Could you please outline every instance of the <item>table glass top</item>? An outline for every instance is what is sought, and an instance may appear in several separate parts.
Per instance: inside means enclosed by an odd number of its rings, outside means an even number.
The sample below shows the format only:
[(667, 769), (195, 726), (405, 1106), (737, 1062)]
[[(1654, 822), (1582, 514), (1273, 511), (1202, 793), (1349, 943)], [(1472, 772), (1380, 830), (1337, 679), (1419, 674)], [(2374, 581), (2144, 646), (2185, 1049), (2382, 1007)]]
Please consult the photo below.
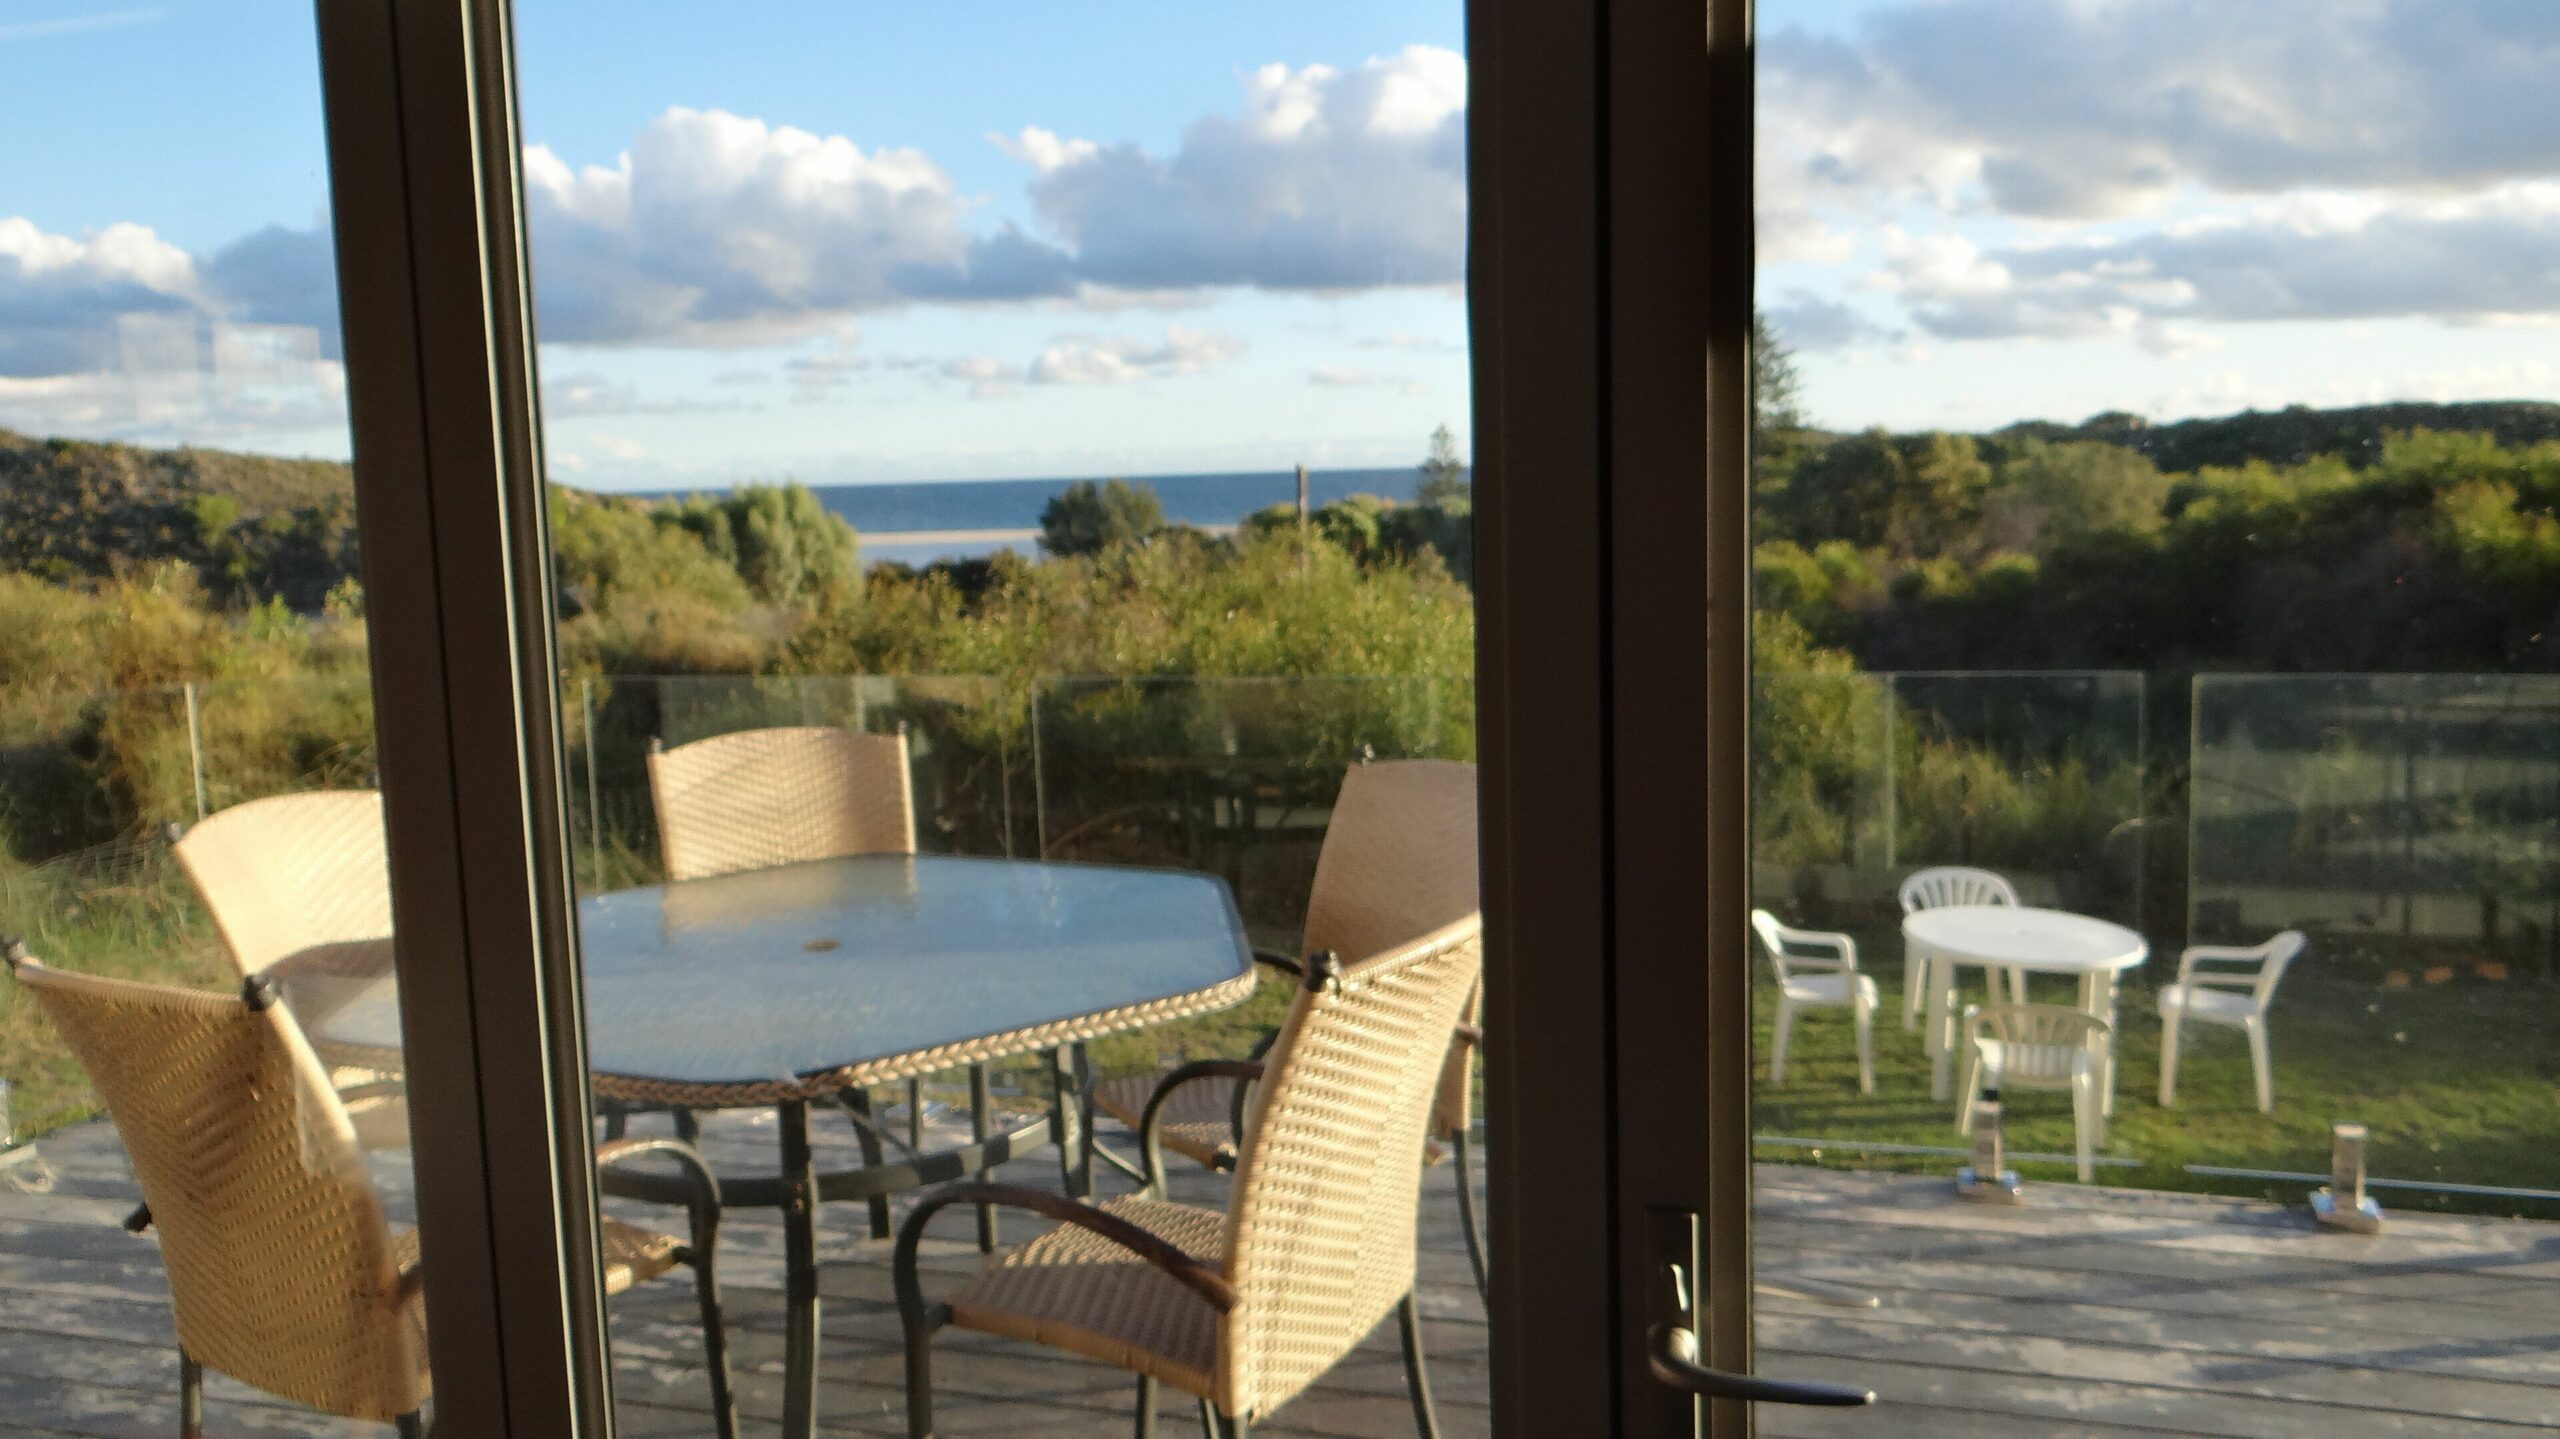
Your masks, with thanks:
[[(1250, 972), (1250, 946), (1225, 883), (1210, 875), (1174, 871), (902, 854), (817, 861), (590, 897), (579, 904), (592, 1067), (600, 1074), (711, 1085), (782, 1080), (1202, 992)], [(355, 986), (338, 977), (286, 978), (287, 999), (322, 1041), (390, 1049), (399, 1043), (395, 995), (386, 977)]]
[(1947, 955), (2027, 969), (2064, 972), (2128, 968), (2147, 957), (2147, 942), (2133, 930), (2093, 917), (2042, 908), (1999, 905), (1956, 905), (1924, 909), (1905, 916), (1902, 926), (1907, 937)]

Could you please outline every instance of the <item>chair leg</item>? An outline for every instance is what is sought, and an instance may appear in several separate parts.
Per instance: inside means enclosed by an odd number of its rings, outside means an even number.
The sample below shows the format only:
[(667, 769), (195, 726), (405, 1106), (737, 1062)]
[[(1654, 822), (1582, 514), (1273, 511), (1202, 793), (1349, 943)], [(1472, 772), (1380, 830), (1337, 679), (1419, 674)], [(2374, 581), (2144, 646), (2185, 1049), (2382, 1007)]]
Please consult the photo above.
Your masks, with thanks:
[(1774, 1018), (1771, 1054), (1770, 1082), (1773, 1086), (1783, 1084), (1791, 1030), (1795, 1012), (1794, 1006), (1783, 999), (1778, 1006)]
[(426, 1432), (421, 1414), (417, 1411), (412, 1411), (396, 1418), (395, 1422), (398, 1439), (424, 1439)]
[(1485, 1231), (1474, 1191), (1473, 1167), (1471, 1162), (1472, 1136), (1470, 1132), (1463, 1129), (1453, 1137), (1452, 1148), (1462, 1230), (1480, 1299), (1489, 1302), (1489, 1272)]
[(1859, 1070), (1859, 1087), (1861, 1095), (1872, 1095), (1875, 1089), (1874, 1074), (1872, 1007), (1862, 998), (1853, 1003), (1853, 1015)]
[(180, 1353), (180, 1439), (202, 1439), (202, 1407), (203, 1371), (199, 1363), (181, 1348)]
[(1198, 1407), (1204, 1434), (1210, 1439), (1249, 1439), (1249, 1422), (1241, 1416), (1230, 1417), (1219, 1415), (1207, 1399), (1201, 1399)]
[(2078, 1180), (2088, 1184), (2094, 1180), (2094, 1136), (2101, 1120), (2097, 1110), (2097, 1094), (2094, 1077), (2082, 1074), (2073, 1081), (2075, 1142)]
[(1919, 1027), (1927, 985), (1926, 956), (1906, 939), (1903, 969), (1903, 994), (1902, 998), (1903, 1026), (1905, 1030), (1914, 1030)]
[(2261, 1113), (2272, 1113), (2274, 1106), (2271, 1060), (2267, 1030), (2262, 1020), (2253, 1020), (2245, 1026), (2250, 1045), (2255, 1075), (2258, 1105)]
[(2181, 1017), (2173, 1010), (2163, 1017), (2160, 1066), (2159, 1103), (2162, 1108), (2173, 1107), (2181, 1035)]
[(1137, 1390), (1134, 1435), (1136, 1439), (1156, 1439), (1157, 1381), (1150, 1375), (1139, 1375), (1137, 1381)]
[[(883, 1151), (880, 1138), (872, 1127), (873, 1107), (868, 1090), (857, 1087), (845, 1089), (839, 1096), (840, 1103), (855, 1120), (854, 1127), (863, 1162), (868, 1167), (876, 1167), (883, 1163)], [(872, 1239), (887, 1240), (892, 1234), (890, 1205), (886, 1196), (875, 1196), (868, 1201)]]
[(1958, 1107), (1957, 1133), (1968, 1135), (1972, 1132), (1974, 1121), (1974, 1100), (1979, 1097), (1981, 1081), (1981, 1060), (1979, 1050), (1967, 1054), (1960, 1070), (1955, 1096)]
[(1439, 1431), (1428, 1380), (1418, 1306), (1413, 1293), (1409, 1292), (1398, 1305), (1398, 1318), (1404, 1354), (1407, 1383), (1420, 1439), (1439, 1439)]
[(695, 1287), (704, 1337), (704, 1348), (715, 1432), (719, 1439), (738, 1439), (738, 1418), (723, 1308), (716, 1273), (717, 1215), (696, 1223), (693, 1243)]
[(909, 1439), (932, 1439), (934, 1429), (931, 1384), (930, 1344), (933, 1332), (938, 1326), (936, 1314), (927, 1312), (902, 1313), (905, 1356), (905, 1377)]

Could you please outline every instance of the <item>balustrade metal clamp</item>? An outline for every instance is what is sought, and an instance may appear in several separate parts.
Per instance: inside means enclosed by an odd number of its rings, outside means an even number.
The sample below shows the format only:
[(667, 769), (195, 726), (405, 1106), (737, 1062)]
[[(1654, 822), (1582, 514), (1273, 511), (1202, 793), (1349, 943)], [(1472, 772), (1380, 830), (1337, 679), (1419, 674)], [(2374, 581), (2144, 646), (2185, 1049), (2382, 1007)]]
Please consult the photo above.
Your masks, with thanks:
[(2323, 1226), (2364, 1234), (2379, 1234), (2384, 1226), (2384, 1210), (2366, 1192), (2365, 1143), (2368, 1131), (2362, 1123), (2334, 1123), (2330, 1186), (2314, 1191), (2309, 1200), (2315, 1219)]
[(2024, 1202), (2022, 1182), (2015, 1170), (2005, 1167), (2001, 1105), (1994, 1090), (1972, 1100), (1973, 1163), (1958, 1169), (1957, 1190), (1961, 1198), (1980, 1203), (2017, 1206)]

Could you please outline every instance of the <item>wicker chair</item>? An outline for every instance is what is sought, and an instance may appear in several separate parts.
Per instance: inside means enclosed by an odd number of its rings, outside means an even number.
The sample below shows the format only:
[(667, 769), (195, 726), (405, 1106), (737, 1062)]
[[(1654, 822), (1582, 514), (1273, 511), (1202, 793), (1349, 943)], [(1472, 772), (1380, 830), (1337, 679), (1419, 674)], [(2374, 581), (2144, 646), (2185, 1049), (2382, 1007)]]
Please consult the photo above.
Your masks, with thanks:
[(740, 731), (670, 748), (652, 747), (648, 772), (667, 878), (679, 881), (803, 861), (866, 854), (916, 852), (906, 734), (870, 734), (833, 727), (789, 727)]
[[(205, 1367), (342, 1418), (396, 1423), (404, 1436), (417, 1436), (430, 1386), (417, 1233), (388, 1226), (346, 1112), (295, 1022), (263, 977), (248, 978), (239, 997), (52, 971), (9, 944), (8, 965), (78, 1058), (118, 1127), (145, 1203), (126, 1227), (158, 1230), (181, 1351), (181, 1435), (201, 1435), (202, 1375)], [(646, 1156), (677, 1161), (696, 1187), (691, 1242), (606, 1220), (601, 1236), (608, 1294), (685, 1266), (695, 1271), (718, 1433), (733, 1439), (736, 1429), (714, 1262), (719, 1214), (717, 1181), (688, 1146), (660, 1138), (599, 1149), (600, 1165)]]
[[(308, 791), (253, 800), (216, 812), (185, 832), (171, 825), (172, 852), (206, 908), (227, 954), (244, 978), (298, 961), (331, 964), (347, 958), (387, 963), (392, 921), (381, 797), (368, 791)], [(362, 1145), (370, 1150), (407, 1147), (406, 1106), (395, 1076), (362, 1067), (342, 1066), (332, 1070), (333, 1081), (344, 1093)]]
[[(1317, 862), (1301, 952), (1372, 953), (1402, 935), (1435, 929), (1478, 912), (1476, 766), (1462, 762), (1419, 760), (1364, 763), (1347, 770)], [(1136, 1174), (1153, 1194), (1163, 1195), (1160, 1151), (1166, 1149), (1216, 1171), (1233, 1169), (1247, 1103), (1246, 1083), (1222, 1075), (1181, 1068), (1165, 1075), (1142, 1074), (1105, 1080), (1091, 1090), (1095, 1107), (1141, 1135), (1147, 1167)], [(1488, 1285), (1485, 1246), (1472, 1178), (1473, 1069), (1480, 1043), (1479, 998), (1471, 996), (1452, 1045), (1431, 1117), (1428, 1163), (1454, 1157), (1462, 1228), (1480, 1295)], [(1256, 960), (1295, 977), (1300, 967), (1286, 956), (1257, 951)]]
[[(1159, 1383), (1196, 1396), (1211, 1432), (1234, 1439), (1322, 1376), (1391, 1311), (1399, 1315), (1409, 1393), (1422, 1435), (1436, 1436), (1414, 1293), (1420, 1154), (1451, 1056), (1448, 1038), (1479, 984), (1482, 920), (1472, 915), (1434, 931), (1416, 931), (1348, 964), (1315, 953), (1266, 1061), (1214, 1061), (1232, 1078), (1257, 1080), (1225, 1212), (1133, 1194), (1090, 1208), (1039, 1189), (959, 1183), (926, 1196), (905, 1221), (893, 1257), (893, 1276), (906, 1337), (910, 1435), (933, 1434), (930, 1339), (947, 1325), (1047, 1344), (1136, 1373), (1140, 1439), (1151, 1435)], [(1060, 1221), (1057, 1228), (1005, 1256), (934, 1304), (923, 1298), (918, 1270), (919, 1245), (934, 1213), (955, 1202), (1020, 1205)]]
[[(667, 748), (654, 740), (646, 762), (664, 866), (669, 881), (678, 882), (787, 864), (868, 854), (914, 854), (916, 842), (908, 744), (904, 728), (878, 735), (836, 727), (805, 726), (736, 731)], [(849, 1089), (838, 1100), (854, 1124), (865, 1162), (877, 1166), (886, 1155), (869, 1092)], [(922, 1078), (907, 1082), (907, 1147), (922, 1148)], [(892, 1231), (888, 1200), (869, 1200), (872, 1237), (886, 1239)], [(608, 1110), (608, 1133), (621, 1134), (630, 1105)], [(695, 1134), (693, 1116), (679, 1108), (673, 1113), (680, 1137)], [(971, 1094), (984, 1093), (982, 1069), (971, 1067)]]

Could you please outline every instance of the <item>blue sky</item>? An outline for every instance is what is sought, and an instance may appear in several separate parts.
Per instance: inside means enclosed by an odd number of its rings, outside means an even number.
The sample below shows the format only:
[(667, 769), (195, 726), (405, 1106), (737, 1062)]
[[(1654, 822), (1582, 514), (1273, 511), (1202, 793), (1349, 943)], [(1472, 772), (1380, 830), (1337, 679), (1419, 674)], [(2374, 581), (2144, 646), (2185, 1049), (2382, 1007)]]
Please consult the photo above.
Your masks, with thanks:
[[(560, 478), (611, 489), (791, 476), (813, 482), (1411, 463), (1433, 425), (1467, 429), (1459, 3), (1067, 4), (519, 0), (527, 169), (551, 454)], [(2160, 418), (2297, 402), (2554, 396), (2560, 286), (2560, 6), (2526, 0), (1762, 0), (1760, 302), (1798, 352), (1812, 414), (1824, 424), (1971, 427), (2121, 408)], [(0, 147), (0, 423), (27, 431), (344, 454), (310, 6), (278, 0), (0, 0), (0, 126), (44, 142)]]

